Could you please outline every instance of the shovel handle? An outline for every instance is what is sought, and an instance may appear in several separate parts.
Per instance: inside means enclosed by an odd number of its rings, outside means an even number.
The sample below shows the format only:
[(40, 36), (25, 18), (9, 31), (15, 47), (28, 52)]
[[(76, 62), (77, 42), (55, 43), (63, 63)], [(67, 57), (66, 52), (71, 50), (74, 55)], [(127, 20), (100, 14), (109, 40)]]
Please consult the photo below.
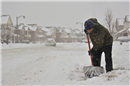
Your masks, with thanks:
[[(90, 46), (89, 37), (87, 33), (87, 37), (89, 50), (90, 52)], [(92, 55), (90, 55), (92, 65), (93, 67), (93, 64)]]

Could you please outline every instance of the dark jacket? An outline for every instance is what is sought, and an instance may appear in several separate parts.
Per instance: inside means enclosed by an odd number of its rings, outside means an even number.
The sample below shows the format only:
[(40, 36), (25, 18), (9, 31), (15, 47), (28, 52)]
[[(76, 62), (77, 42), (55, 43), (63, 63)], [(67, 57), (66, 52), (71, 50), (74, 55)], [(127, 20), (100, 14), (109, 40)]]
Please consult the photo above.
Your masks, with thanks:
[(107, 29), (97, 22), (97, 19), (93, 18), (89, 19), (94, 22), (94, 26), (93, 30), (89, 35), (93, 45), (93, 50), (97, 50), (109, 45), (112, 45), (113, 41), (113, 38)]

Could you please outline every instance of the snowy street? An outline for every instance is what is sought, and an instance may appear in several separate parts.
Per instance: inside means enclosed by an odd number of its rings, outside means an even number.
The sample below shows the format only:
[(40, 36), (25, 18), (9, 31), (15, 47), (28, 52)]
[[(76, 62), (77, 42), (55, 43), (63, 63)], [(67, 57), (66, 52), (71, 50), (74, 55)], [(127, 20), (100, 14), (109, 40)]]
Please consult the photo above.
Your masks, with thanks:
[[(112, 72), (103, 74), (98, 77), (94, 77), (90, 79), (85, 78), (85, 76), (83, 72), (83, 66), (89, 66), (91, 65), (90, 58), (88, 54), (88, 45), (85, 43), (57, 43), (56, 47), (50, 46), (46, 46), (43, 44), (20, 44), (16, 46), (16, 45), (11, 44), (7, 45), (3, 44), (2, 47), (1, 53), (2, 57), (2, 84), (5, 85), (98, 85), (96, 84), (103, 85), (129, 85), (130, 77), (129, 78), (130, 69), (129, 65), (130, 59), (130, 55), (129, 57), (130, 51), (129, 46), (130, 42), (125, 43), (125, 42), (121, 45), (120, 46), (120, 42), (114, 42), (113, 47), (113, 56), (112, 54), (113, 60), (113, 65), (114, 69)], [(101, 66), (102, 65), (105, 69), (105, 63), (104, 54), (102, 54)]]

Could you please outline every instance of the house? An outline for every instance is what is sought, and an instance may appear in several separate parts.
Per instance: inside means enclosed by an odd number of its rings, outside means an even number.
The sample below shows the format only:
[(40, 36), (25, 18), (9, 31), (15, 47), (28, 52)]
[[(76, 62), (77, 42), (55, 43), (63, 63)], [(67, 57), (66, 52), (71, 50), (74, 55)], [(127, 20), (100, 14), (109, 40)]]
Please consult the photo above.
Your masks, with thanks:
[[(49, 27), (45, 27), (47, 28), (46, 31), (46, 37), (48, 38), (52, 38), (57, 42), (73, 42), (71, 41), (75, 40), (76, 36), (75, 38), (75, 32), (74, 34), (71, 28), (60, 27), (48, 26)], [(70, 32), (69, 33), (69, 31), (70, 31)], [(72, 38), (73, 38), (73, 39), (72, 40)]]
[(128, 36), (129, 32), (128, 34), (130, 26), (130, 25), (130, 15), (126, 15), (123, 21), (122, 22), (124, 23), (119, 23), (122, 25), (122, 29), (119, 24), (118, 29), (120, 26), (120, 30), (118, 30), (117, 34), (116, 32), (117, 36), (117, 37), (126, 36)]
[(65, 28), (64, 30), (67, 34), (64, 39), (65, 39), (66, 42), (72, 42), (72, 37), (73, 39), (72, 35), (73, 37), (73, 30), (70, 28)]
[(53, 33), (53, 35), (55, 31), (55, 41), (58, 42), (63, 42), (63, 36), (62, 38), (63, 28), (61, 27), (57, 27), (53, 28), (55, 29)]
[[(56, 40), (54, 41), (59, 42), (64, 42), (64, 38), (65, 34), (63, 29), (65, 28), (61, 27), (56, 27)], [(66, 34), (67, 36), (67, 33)]]
[[(130, 27), (130, 15), (126, 15), (125, 17), (124, 28), (128, 29), (126, 30), (128, 31)], [(128, 35), (127, 31), (125, 35)]]
[(41, 26), (38, 26), (38, 32), (37, 36), (38, 38), (41, 43), (44, 42), (45, 42), (46, 38), (45, 32), (46, 33), (43, 29), (45, 27)]
[(31, 29), (26, 25), (24, 27), (24, 40), (29, 40), (30, 42), (31, 38), (31, 34), (30, 33)]
[(74, 31), (77, 37), (77, 42), (81, 42), (82, 40), (82, 34), (80, 30), (78, 29), (74, 29)]
[(61, 28), (60, 30), (59, 28), (59, 36), (60, 42), (67, 42), (67, 40), (68, 36), (66, 31), (64, 29), (66, 28), (62, 27)]
[(52, 38), (52, 29), (47, 28), (45, 27), (40, 28), (43, 29), (41, 30), (45, 32), (45, 37), (48, 38)]
[(22, 41), (23, 39), (24, 41), (24, 32), (25, 28), (24, 30), (24, 24), (19, 24), (21, 25), (18, 25), (16, 30), (15, 30), (14, 34), (16, 34), (15, 40), (16, 38), (16, 43), (18, 43)]
[(117, 27), (116, 25), (117, 31), (123, 30), (121, 29), (124, 29), (124, 23), (125, 19), (123, 18), (117, 18), (116, 21)]
[(27, 25), (30, 29), (31, 40), (29, 41), (32, 41), (34, 44), (37, 40), (38, 42), (38, 37), (37, 36), (38, 32), (38, 28), (37, 24), (27, 24)]
[(56, 27), (52, 26), (47, 26), (46, 28), (50, 30), (51, 38), (54, 38), (52, 39), (56, 40)]
[(1, 32), (0, 30), (1, 34), (1, 39), (3, 40), (7, 40), (11, 42), (12, 43), (16, 42), (15, 41), (15, 37), (14, 33), (15, 27), (14, 29), (13, 25), (10, 15), (2, 15), (1, 18), (2, 22), (1, 20)]

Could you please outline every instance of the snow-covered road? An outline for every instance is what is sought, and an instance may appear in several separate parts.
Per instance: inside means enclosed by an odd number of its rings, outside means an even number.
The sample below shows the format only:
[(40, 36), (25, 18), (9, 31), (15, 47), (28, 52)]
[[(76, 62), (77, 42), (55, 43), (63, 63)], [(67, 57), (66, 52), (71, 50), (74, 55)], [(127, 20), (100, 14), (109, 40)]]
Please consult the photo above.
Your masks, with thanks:
[[(119, 42), (114, 42), (113, 47), (113, 65), (115, 70), (110, 73), (106, 73), (98, 77), (95, 77), (91, 79), (84, 78), (84, 74), (82, 69), (85, 65), (89, 66), (91, 65), (90, 61), (90, 57), (88, 55), (87, 51), (88, 49), (87, 44), (83, 43), (57, 43), (57, 47), (47, 47), (43, 44), (39, 44), (34, 46), (18, 47), (15, 47), (15, 48), (10, 45), (3, 45), (3, 48), (1, 52), (2, 56), (2, 84), (5, 85), (98, 85), (96, 84), (103, 85), (129, 85), (129, 81), (130, 79), (129, 74), (130, 72), (129, 61), (130, 56), (129, 55), (130, 51), (129, 47), (129, 43), (124, 43), (121, 46)], [(101, 65), (105, 68), (104, 53), (102, 56), (102, 61)], [(13, 48), (8, 48), (8, 46), (12, 47)]]

